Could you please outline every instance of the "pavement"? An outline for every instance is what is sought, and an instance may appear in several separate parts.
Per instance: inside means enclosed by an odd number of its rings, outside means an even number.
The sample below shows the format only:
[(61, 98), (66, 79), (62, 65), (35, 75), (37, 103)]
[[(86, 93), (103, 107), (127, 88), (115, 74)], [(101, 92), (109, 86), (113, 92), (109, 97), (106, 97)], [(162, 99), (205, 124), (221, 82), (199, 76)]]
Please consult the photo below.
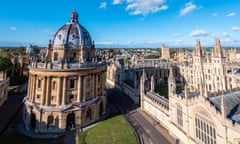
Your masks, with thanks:
[(7, 101), (1, 106), (0, 107), (0, 113), (2, 118), (0, 120), (0, 136), (4, 133), (8, 126), (20, 110), (23, 104), (23, 99), (26, 94), (15, 94), (13, 95), (9, 95)]
[(139, 109), (137, 105), (133, 104), (133, 102), (125, 95), (120, 91), (116, 89), (109, 89), (108, 92), (109, 96), (108, 97), (111, 102), (118, 108), (132, 126), (136, 132), (138, 137), (138, 140), (140, 144), (174, 144), (175, 142), (174, 138), (171, 137), (168, 132), (165, 128), (159, 125), (153, 125), (153, 119), (144, 113)]

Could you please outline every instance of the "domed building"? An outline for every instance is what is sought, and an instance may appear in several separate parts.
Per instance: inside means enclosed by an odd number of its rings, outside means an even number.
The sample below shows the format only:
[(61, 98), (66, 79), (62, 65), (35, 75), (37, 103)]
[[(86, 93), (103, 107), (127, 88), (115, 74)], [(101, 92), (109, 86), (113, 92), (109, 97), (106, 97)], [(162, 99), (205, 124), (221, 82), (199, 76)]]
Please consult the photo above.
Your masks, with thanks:
[(63, 132), (68, 129), (76, 128), (80, 128), (90, 124), (101, 118), (105, 114), (107, 101), (105, 90), (105, 81), (106, 63), (98, 60), (95, 55), (95, 46), (88, 31), (83, 26), (78, 23), (78, 13), (74, 10), (71, 14), (70, 21), (60, 28), (55, 34), (52, 41), (50, 39), (45, 56), (40, 60), (35, 57), (29, 69), (28, 93), (24, 100), (24, 109), (23, 116), (25, 128), (36, 133), (56, 133)]

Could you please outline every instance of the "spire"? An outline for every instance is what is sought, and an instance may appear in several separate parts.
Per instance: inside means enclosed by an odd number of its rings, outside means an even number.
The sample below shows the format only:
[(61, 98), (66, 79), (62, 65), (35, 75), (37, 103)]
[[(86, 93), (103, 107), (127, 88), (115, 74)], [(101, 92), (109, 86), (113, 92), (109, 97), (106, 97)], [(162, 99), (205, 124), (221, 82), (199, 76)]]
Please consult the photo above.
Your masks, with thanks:
[(200, 40), (196, 40), (195, 53), (196, 56), (201, 56), (202, 54), (201, 45)]
[(78, 14), (76, 10), (74, 9), (71, 14), (70, 18), (70, 22), (73, 23), (78, 23)]
[(174, 95), (176, 92), (176, 84), (175, 79), (173, 73), (172, 67), (168, 68), (170, 69), (168, 81), (168, 93), (169, 97)]
[(215, 39), (215, 43), (214, 52), (214, 56), (221, 57), (223, 56), (221, 46), (220, 39), (216, 38), (218, 39)]
[(155, 86), (154, 78), (152, 74), (151, 79), (151, 91), (154, 92)]

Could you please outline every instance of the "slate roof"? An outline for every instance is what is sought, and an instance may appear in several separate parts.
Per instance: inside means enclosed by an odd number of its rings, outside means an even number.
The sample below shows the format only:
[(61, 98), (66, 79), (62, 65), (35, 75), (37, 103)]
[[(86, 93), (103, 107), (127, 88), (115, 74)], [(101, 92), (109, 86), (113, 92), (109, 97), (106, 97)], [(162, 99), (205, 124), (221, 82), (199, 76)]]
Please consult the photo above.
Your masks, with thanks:
[[(223, 96), (224, 98), (224, 103), (226, 111), (226, 117), (230, 119), (231, 119), (236, 122), (240, 122), (240, 105), (239, 107), (240, 103), (240, 91), (236, 91), (238, 92), (231, 92), (223, 95)], [(218, 96), (209, 98), (210, 102), (217, 108), (217, 110), (221, 111), (221, 97), (222, 95), (220, 95)]]

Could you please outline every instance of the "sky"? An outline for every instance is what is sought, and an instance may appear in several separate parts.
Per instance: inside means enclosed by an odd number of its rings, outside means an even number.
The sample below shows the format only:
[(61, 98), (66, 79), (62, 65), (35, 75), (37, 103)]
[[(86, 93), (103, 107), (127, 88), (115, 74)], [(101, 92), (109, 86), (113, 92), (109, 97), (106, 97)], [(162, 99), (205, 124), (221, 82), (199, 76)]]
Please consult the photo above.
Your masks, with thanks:
[(153, 48), (157, 47), (161, 47), (162, 43), (169, 47), (194, 47), (197, 39), (201, 41), (202, 47), (213, 47), (215, 38), (220, 38), (222, 46), (236, 47), (240, 47), (240, 0), (148, 0), (0, 0), (0, 46), (26, 46), (30, 44), (46, 47), (48, 42), (59, 28), (69, 21), (70, 15), (74, 9), (78, 12), (79, 18), (79, 23), (85, 27), (89, 32), (92, 38), (95, 42), (96, 47), (104, 47), (109, 48), (124, 47), (128, 48), (149, 47)]

